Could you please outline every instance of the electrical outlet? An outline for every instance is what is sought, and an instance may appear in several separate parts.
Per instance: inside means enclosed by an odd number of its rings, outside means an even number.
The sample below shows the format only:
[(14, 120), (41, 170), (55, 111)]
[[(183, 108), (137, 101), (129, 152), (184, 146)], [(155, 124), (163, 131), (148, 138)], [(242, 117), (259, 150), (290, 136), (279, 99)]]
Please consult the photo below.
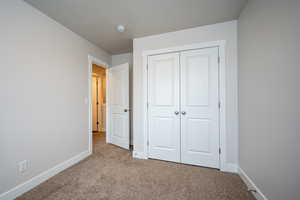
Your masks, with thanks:
[(29, 161), (28, 160), (24, 160), (20, 162), (19, 161), (18, 167), (19, 165), (19, 172), (22, 173), (26, 172), (29, 166)]

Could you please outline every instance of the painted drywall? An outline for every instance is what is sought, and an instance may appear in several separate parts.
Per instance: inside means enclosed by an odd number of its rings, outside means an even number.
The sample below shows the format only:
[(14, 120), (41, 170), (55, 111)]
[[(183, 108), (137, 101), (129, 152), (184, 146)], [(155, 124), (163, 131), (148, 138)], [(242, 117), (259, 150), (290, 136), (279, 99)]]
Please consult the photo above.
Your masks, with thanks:
[[(88, 105), (84, 102), (88, 95), (88, 53), (110, 64), (111, 56), (105, 52), (51, 19), (21, 0), (11, 0), (7, 1), (1, 0), (0, 5), (0, 25), (1, 29), (0, 46), (0, 153), (0, 194), (7, 191), (37, 175), (83, 152), (88, 150)], [(29, 159), (29, 168), (24, 174), (18, 173), (18, 162)]]
[(300, 136), (299, 132), (300, 128), (300, 93), (299, 89), (300, 83), (299, 79), (300, 69), (299, 65), (300, 47), (300, 41), (299, 37), (300, 33), (300, 1), (292, 0), (281, 1), (279, 0), (250, 0), (239, 18), (238, 28), (239, 56), (239, 119), (240, 123), (239, 156), (240, 166), (249, 177), (268, 199), (275, 200), (296, 200), (300, 198), (300, 158), (299, 154), (300, 150)]
[(133, 54), (131, 53), (126, 53), (122, 54), (112, 55), (112, 61), (111, 59), (112, 66), (121, 65), (119, 64), (129, 63), (130, 66), (132, 66), (133, 60)]
[(134, 48), (133, 55), (133, 78), (134, 76), (133, 84), (133, 125), (134, 147), (135, 151), (142, 154), (144, 150), (144, 141), (143, 116), (144, 112), (143, 107), (143, 76), (142, 72), (143, 62), (142, 64), (143, 59), (142, 55), (145, 50), (152, 50), (197, 43), (213, 41), (226, 40), (226, 86), (227, 90), (226, 95), (226, 113), (227, 120), (226, 124), (227, 146), (227, 152), (226, 163), (237, 164), (238, 158), (237, 151), (238, 153), (238, 124), (237, 101), (237, 21), (229, 21), (229, 22), (199, 27), (147, 37), (134, 39), (133, 48)]
[[(130, 108), (132, 108), (133, 102), (133, 95), (132, 97), (133, 91), (133, 54), (131, 53), (126, 53), (122, 54), (112, 55), (112, 59), (111, 62), (112, 67), (115, 66), (126, 63), (129, 63), (129, 100)], [(133, 133), (132, 129), (133, 125), (133, 116), (131, 111), (130, 114), (130, 145), (134, 144), (133, 143)]]

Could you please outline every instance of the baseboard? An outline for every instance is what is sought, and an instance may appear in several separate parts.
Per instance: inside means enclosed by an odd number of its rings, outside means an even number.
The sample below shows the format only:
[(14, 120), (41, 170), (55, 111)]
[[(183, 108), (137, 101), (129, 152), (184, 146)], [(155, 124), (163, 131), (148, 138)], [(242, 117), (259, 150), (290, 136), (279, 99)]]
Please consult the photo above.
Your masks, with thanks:
[(237, 173), (238, 173), (238, 166), (236, 164), (230, 163), (226, 163), (223, 167), (222, 166), (220, 170), (224, 172)]
[(132, 154), (133, 158), (142, 159), (148, 159), (145, 153), (143, 152), (141, 152), (133, 151), (133, 156)]
[(92, 154), (88, 151), (85, 151), (81, 153), (64, 162), (59, 164), (52, 168), (44, 172), (17, 186), (4, 193), (0, 194), (0, 200), (12, 200), (19, 196), (35, 187), (45, 181), (64, 170), (68, 168), (82, 160)]
[[(230, 163), (226, 163), (220, 170), (224, 172), (238, 173), (238, 166), (236, 164)], [(133, 153), (132, 154), (133, 158), (142, 159), (148, 159), (147, 155), (143, 152), (140, 152), (133, 150)]]
[(238, 171), (241, 178), (247, 186), (249, 190), (254, 190), (257, 192), (252, 192), (252, 193), (257, 200), (268, 200), (267, 198), (261, 191), (254, 183), (250, 178), (245, 172), (245, 171), (240, 168), (238, 168)]

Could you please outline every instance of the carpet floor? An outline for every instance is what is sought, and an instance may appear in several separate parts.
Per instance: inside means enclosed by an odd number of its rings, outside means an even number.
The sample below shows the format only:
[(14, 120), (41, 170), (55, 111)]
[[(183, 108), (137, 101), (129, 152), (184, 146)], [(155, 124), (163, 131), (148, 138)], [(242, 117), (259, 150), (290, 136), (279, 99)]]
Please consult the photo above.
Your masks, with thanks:
[(214, 169), (205, 168), (155, 160), (142, 160), (132, 158), (131, 152), (109, 144), (105, 144), (105, 137), (97, 134), (94, 138), (94, 147), (92, 156), (67, 169), (55, 176), (28, 192), (17, 198), (17, 200), (121, 200), (125, 199), (132, 200), (254, 200), (254, 197), (248, 192), (246, 187), (238, 175), (230, 173), (224, 173)]

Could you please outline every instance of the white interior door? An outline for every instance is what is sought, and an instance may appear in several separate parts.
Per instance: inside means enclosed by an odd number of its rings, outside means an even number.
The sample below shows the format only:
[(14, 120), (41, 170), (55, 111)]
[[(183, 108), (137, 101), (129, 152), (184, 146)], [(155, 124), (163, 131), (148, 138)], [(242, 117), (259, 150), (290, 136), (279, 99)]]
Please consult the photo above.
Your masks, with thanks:
[(126, 64), (119, 65), (108, 69), (108, 83), (107, 88), (108, 94), (108, 100), (107, 105), (108, 103), (109, 119), (109, 129), (107, 133), (109, 138), (108, 141), (111, 143), (126, 149), (129, 149), (129, 63), (124, 63)]
[(179, 53), (173, 53), (171, 54), (157, 55), (148, 57), (148, 134), (148, 143), (149, 141), (148, 157), (152, 158), (177, 162), (180, 162), (180, 125), (179, 102)]
[(219, 168), (219, 110), (218, 63), (218, 47), (182, 52), (180, 58), (181, 66), (181, 162), (183, 163), (203, 166), (215, 168)]

